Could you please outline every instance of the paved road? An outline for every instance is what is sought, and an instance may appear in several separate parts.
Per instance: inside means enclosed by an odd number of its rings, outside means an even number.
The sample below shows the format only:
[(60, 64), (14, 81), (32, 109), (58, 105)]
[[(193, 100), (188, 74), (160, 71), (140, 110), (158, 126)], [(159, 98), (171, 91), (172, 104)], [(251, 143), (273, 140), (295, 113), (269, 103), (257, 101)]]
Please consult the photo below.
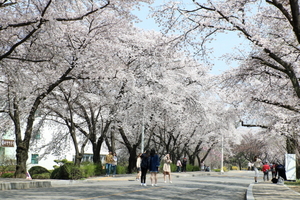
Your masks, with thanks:
[[(54, 199), (69, 200), (67, 199), (86, 200), (109, 199), (129, 199), (133, 200), (138, 199), (186, 199), (188, 200), (201, 199), (236, 200), (241, 200), (245, 199), (245, 195), (247, 188), (252, 181), (253, 183), (253, 173), (245, 172), (241, 173), (232, 173), (224, 175), (214, 174), (212, 173), (208, 176), (202, 176), (194, 175), (185, 176), (184, 173), (178, 174), (173, 173), (173, 183), (163, 183), (162, 175), (159, 173), (159, 182), (158, 187), (147, 186), (147, 187), (140, 186), (139, 182), (135, 181), (133, 176), (121, 177), (116, 177), (112, 178), (108, 177), (100, 177), (89, 180), (80, 184), (63, 186), (59, 186), (48, 188), (41, 188), (21, 190), (16, 190), (0, 191), (0, 199), (9, 199), (13, 200), (24, 199), (46, 199), (44, 200)], [(149, 175), (147, 181), (149, 184)]]

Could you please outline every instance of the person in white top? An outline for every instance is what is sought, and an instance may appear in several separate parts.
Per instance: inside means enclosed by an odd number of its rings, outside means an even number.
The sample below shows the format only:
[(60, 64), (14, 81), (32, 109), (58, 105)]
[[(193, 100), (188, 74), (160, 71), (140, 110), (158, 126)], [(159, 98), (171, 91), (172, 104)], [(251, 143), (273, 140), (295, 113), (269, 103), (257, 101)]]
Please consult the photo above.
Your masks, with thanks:
[(254, 179), (256, 184), (257, 183), (258, 183), (257, 177), (258, 178), (259, 177), (259, 173), (258, 169), (261, 165), (261, 161), (262, 163), (261, 159), (259, 159), (256, 155), (253, 160), (253, 164), (255, 173)]
[(113, 174), (113, 177), (115, 177), (117, 168), (117, 159), (118, 161), (117, 154), (115, 153), (113, 153), (113, 161), (111, 165), (111, 169)]
[(142, 156), (141, 152), (137, 157), (136, 166), (137, 170), (137, 174), (136, 179), (138, 182), (140, 180), (141, 172), (141, 154)]
[(177, 168), (177, 172), (181, 172), (181, 168), (182, 164), (180, 160), (180, 159), (179, 157), (176, 164)]

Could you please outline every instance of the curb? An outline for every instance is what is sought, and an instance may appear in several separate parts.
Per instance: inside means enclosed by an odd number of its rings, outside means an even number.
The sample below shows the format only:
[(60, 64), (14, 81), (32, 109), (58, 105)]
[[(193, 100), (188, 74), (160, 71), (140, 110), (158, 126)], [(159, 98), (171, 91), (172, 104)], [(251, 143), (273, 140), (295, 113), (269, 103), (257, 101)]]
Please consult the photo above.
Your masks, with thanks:
[[(98, 181), (96, 180), (91, 179), (79, 180), (31, 180), (9, 180), (7, 179), (4, 181), (2, 183), (0, 179), (0, 191), (7, 190), (29, 189), (32, 188), (42, 188), (53, 187), (70, 185), (84, 183)], [(182, 177), (193, 176), (209, 176), (213, 174), (216, 175), (221, 175), (224, 173), (212, 172), (198, 173), (197, 171), (196, 173), (190, 172), (192, 173), (178, 173), (180, 174), (173, 173), (172, 175), (177, 178)], [(130, 176), (131, 177), (133, 175), (121, 175), (122, 177), (126, 177)]]
[(51, 187), (51, 181), (33, 181), (31, 182), (27, 181), (21, 182), (22, 181), (18, 182), (10, 182), (0, 183), (0, 190), (8, 190), (23, 189), (38, 188), (42, 188)]
[(250, 184), (247, 189), (246, 194), (246, 200), (254, 200), (253, 191), (252, 193), (253, 185), (255, 184)]

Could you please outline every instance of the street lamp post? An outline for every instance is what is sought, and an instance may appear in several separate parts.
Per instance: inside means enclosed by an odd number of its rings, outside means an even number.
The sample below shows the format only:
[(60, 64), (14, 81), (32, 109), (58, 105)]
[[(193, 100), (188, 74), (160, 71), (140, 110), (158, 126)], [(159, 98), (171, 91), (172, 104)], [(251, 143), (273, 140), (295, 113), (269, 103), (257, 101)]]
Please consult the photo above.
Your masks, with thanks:
[(145, 128), (145, 101), (144, 99), (143, 108), (143, 112), (142, 127), (142, 132), (141, 141), (142, 139), (141, 144), (141, 152), (144, 153), (144, 142)]
[(221, 145), (221, 168), (220, 172), (224, 172), (223, 167), (223, 150), (224, 146), (223, 145), (223, 139), (224, 141), (223, 137), (223, 133), (222, 131)]

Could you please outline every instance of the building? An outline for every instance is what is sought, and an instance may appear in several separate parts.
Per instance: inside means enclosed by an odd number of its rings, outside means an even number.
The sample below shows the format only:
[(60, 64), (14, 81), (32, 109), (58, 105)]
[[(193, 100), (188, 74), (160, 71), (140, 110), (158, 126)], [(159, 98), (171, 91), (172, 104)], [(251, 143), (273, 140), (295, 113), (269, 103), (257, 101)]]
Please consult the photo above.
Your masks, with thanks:
[[(58, 164), (53, 160), (59, 160), (66, 159), (70, 161), (74, 161), (75, 155), (75, 151), (71, 141), (69, 139), (66, 145), (69, 148), (67, 148), (59, 154), (53, 155), (51, 152), (45, 155), (45, 151), (47, 151), (47, 147), (41, 148), (46, 144), (51, 141), (52, 134), (44, 132), (47, 137), (40, 134), (34, 135), (34, 147), (29, 150), (27, 164), (27, 170), (34, 166), (40, 166), (44, 167), (49, 170), (54, 169), (54, 166)], [(5, 160), (7, 159), (16, 160), (16, 145), (13, 134), (9, 136), (4, 134), (0, 140), (0, 165), (5, 164)], [(81, 162), (88, 161), (92, 162), (93, 158), (93, 154), (92, 152), (91, 145), (86, 145), (85, 153)], [(102, 162), (103, 162), (108, 151), (104, 149), (100, 155)]]
[(15, 149), (16, 151), (15, 145), (15, 141), (12, 139), (8, 139), (7, 137), (3, 136), (0, 141), (0, 165), (6, 164), (5, 163), (6, 159), (14, 159), (15, 157)]

